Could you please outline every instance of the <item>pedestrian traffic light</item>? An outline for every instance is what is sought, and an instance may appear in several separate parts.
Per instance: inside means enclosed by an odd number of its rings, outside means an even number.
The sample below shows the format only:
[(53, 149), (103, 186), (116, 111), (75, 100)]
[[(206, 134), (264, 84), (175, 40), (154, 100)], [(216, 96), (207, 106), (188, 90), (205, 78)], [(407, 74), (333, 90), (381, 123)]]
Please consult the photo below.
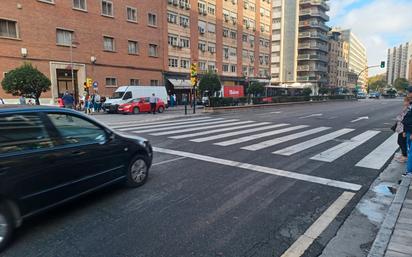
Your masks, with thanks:
[(92, 86), (93, 80), (91, 78), (87, 78), (86, 81), (88, 89), (89, 88)]
[(193, 87), (195, 87), (197, 83), (197, 77), (191, 77), (191, 83)]
[(196, 63), (192, 63), (191, 66), (191, 77), (196, 77), (197, 75), (197, 65)]
[(380, 67), (383, 68), (385, 68), (385, 61), (381, 61)]

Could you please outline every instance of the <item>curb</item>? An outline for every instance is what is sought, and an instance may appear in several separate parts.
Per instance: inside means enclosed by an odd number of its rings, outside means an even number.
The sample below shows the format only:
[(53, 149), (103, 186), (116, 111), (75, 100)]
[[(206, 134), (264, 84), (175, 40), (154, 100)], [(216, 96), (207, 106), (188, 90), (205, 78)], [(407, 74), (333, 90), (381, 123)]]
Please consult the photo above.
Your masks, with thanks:
[(369, 252), (368, 257), (382, 257), (384, 256), (390, 240), (395, 226), (400, 213), (411, 183), (411, 177), (403, 177), (402, 181), (400, 185), (393, 201), (392, 202), (388, 212), (385, 218)]

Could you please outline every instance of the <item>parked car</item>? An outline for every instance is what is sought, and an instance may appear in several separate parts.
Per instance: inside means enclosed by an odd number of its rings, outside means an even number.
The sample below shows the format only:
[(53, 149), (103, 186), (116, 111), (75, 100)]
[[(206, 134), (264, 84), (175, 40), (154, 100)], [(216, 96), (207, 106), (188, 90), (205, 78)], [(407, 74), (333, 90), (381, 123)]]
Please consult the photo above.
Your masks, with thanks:
[(374, 92), (369, 94), (369, 98), (373, 98), (378, 99), (380, 98), (380, 94), (378, 92)]
[(0, 252), (11, 238), (14, 230), (27, 218), (77, 197), (117, 182), (122, 183), (130, 187), (142, 186), (147, 180), (153, 157), (152, 148), (147, 140), (135, 135), (116, 132), (95, 120), (73, 110), (50, 107), (7, 105), (0, 105)]
[(357, 94), (357, 98), (360, 99), (366, 99), (366, 94), (362, 92), (358, 92)]
[[(118, 108), (118, 112), (120, 113), (127, 114), (132, 113), (134, 114), (151, 112), (151, 106), (149, 101), (150, 97), (144, 97), (146, 98), (134, 99), (133, 99), (128, 102), (124, 104), (121, 104)], [(156, 106), (156, 111), (160, 113), (163, 113), (165, 109), (165, 104), (162, 99), (159, 98), (157, 103)]]
[(167, 92), (165, 86), (122, 86), (116, 89), (111, 98), (105, 100), (107, 101), (103, 104), (103, 108), (106, 112), (113, 113), (117, 112), (120, 105), (127, 103), (132, 99), (139, 99), (143, 97), (149, 96), (153, 93), (165, 103), (167, 103)]

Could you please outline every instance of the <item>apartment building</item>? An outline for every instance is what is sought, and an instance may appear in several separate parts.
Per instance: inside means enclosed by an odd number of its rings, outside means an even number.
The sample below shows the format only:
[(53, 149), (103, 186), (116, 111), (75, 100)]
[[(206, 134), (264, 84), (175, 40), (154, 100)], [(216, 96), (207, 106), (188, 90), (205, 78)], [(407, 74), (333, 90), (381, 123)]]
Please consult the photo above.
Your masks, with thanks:
[[(119, 85), (163, 85), (163, 72), (166, 67), (163, 61), (164, 45), (164, 39), (162, 29), (165, 25), (162, 18), (168, 2), (153, 1), (111, 0), (67, 0), (63, 1), (55, 0), (32, 0), (30, 1), (0, 1), (0, 80), (10, 70), (19, 66), (26, 62), (30, 62), (50, 78), (52, 83), (51, 90), (43, 94), (41, 99), (43, 103), (54, 103), (59, 95), (68, 90), (79, 97), (83, 92), (83, 84), (88, 77), (97, 82), (97, 90), (103, 95), (110, 95)], [(13, 97), (7, 94), (0, 89), (0, 96), (8, 102), (13, 102)]]
[(349, 62), (349, 43), (343, 40), (340, 32), (332, 30), (329, 34), (329, 54), (328, 52), (329, 60), (328, 66), (329, 82), (329, 88), (345, 88), (350, 89), (348, 82)]
[(330, 10), (326, 0), (274, 0), (272, 7), (272, 35), (271, 66), (271, 83), (280, 87), (301, 88), (310, 86), (316, 95), (318, 87), (327, 85), (328, 59), (328, 38), (327, 34), (330, 29), (325, 23), (330, 19), (325, 13)]
[[(367, 84), (368, 74), (367, 65), (367, 61), (366, 48), (353, 32), (349, 29), (345, 30), (335, 29), (340, 32), (343, 40), (348, 43), (349, 47), (349, 59), (348, 68), (351, 75), (352, 79), (348, 79), (351, 81), (349, 87), (356, 87), (357, 85), (364, 88)], [(357, 75), (359, 76), (357, 82), (356, 79)], [(355, 78), (353, 81), (353, 76)]]
[(404, 78), (410, 80), (412, 79), (410, 75), (411, 64), (412, 58), (412, 41), (411, 41), (388, 50), (387, 61), (387, 67), (386, 78), (389, 85), (394, 85), (395, 80), (398, 78)]
[(246, 81), (268, 79), (269, 75), (270, 35), (270, 16), (271, 4), (269, 0), (167, 0), (167, 33), (168, 41), (166, 60), (168, 60), (165, 75), (165, 82), (169, 91), (177, 92), (178, 98), (183, 94), (190, 94), (191, 87), (189, 77), (189, 70), (191, 63), (196, 62), (200, 74), (208, 70), (214, 70), (220, 75), (222, 84), (226, 86), (237, 85), (244, 85)]

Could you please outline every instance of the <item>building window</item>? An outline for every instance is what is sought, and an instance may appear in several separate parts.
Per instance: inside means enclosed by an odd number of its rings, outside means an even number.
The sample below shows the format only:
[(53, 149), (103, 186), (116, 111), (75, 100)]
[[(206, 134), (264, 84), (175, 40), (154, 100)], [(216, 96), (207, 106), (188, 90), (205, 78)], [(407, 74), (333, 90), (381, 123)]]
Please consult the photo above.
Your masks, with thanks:
[(128, 54), (134, 54), (134, 55), (138, 54), (138, 42), (134, 41), (128, 41)]
[(230, 38), (235, 39), (237, 38), (237, 32), (236, 31), (232, 31), (231, 29), (230, 34)]
[(207, 51), (206, 50), (206, 43), (202, 41), (199, 41), (198, 45), (198, 49), (202, 51), (203, 52)]
[(152, 57), (158, 57), (158, 45), (153, 44), (149, 44), (149, 56)]
[(244, 49), (242, 51), (242, 57), (244, 58), (248, 58), (249, 54), (248, 56), (248, 51)]
[(115, 50), (115, 45), (114, 38), (105, 36), (103, 37), (104, 43), (104, 49), (105, 51), (109, 51), (114, 52)]
[(206, 62), (202, 61), (201, 60), (198, 64), (199, 70), (204, 71), (206, 70)]
[(73, 38), (73, 31), (65, 30), (61, 29), (57, 29), (56, 32), (56, 43), (59, 45), (69, 46), (72, 44)]
[(140, 80), (138, 79), (130, 79), (130, 85), (133, 86), (138, 86), (140, 84)]
[(14, 38), (18, 38), (17, 27), (17, 22), (15, 21), (0, 19), (0, 37)]
[(242, 36), (242, 40), (243, 42), (247, 42), (248, 40), (248, 35), (247, 34), (243, 34)]
[(113, 3), (111, 1), (107, 0), (103, 0), (101, 1), (102, 15), (107, 16), (113, 17)]
[(128, 7), (127, 8), (127, 20), (133, 22), (137, 22), (137, 10), (136, 8)]
[(208, 70), (210, 71), (214, 71), (216, 67), (214, 62), (209, 62), (208, 65)]
[(215, 11), (216, 7), (214, 4), (210, 4), (209, 2), (207, 9), (209, 14), (214, 16), (215, 15)]
[(190, 48), (190, 42), (189, 38), (182, 38), (184, 37), (180, 38), (180, 47), (185, 48)]
[(150, 80), (150, 86), (158, 86), (159, 85), (159, 81), (157, 80)]
[(229, 30), (227, 28), (223, 28), (223, 37), (228, 37), (229, 35)]
[(169, 12), (168, 11), (167, 16), (168, 23), (177, 24), (177, 14)]
[(117, 78), (111, 77), (106, 77), (106, 87), (117, 87)]
[(229, 65), (227, 64), (223, 64), (222, 67), (222, 71), (225, 72), (229, 72)]
[(216, 25), (211, 23), (209, 23), (208, 22), (207, 27), (209, 33), (213, 33), (214, 34), (216, 30)]
[(229, 55), (232, 57), (236, 57), (237, 53), (237, 49), (232, 47), (230, 47), (229, 50)]
[(178, 37), (177, 35), (173, 35), (169, 34), (168, 37), (168, 43), (170, 46), (177, 47), (178, 45)]
[(39, 2), (43, 2), (47, 3), (54, 4), (54, 0), (38, 0)]
[(180, 25), (184, 27), (188, 27), (189, 25), (189, 17), (185, 16), (180, 16)]
[(215, 53), (216, 51), (216, 44), (212, 43), (208, 43), (208, 51), (211, 53)]
[(73, 0), (73, 7), (74, 9), (85, 10), (83, 11), (87, 10), (86, 0)]
[(157, 26), (157, 18), (156, 14), (150, 13), (148, 15), (148, 22), (149, 26)]
[(206, 30), (206, 22), (199, 20), (198, 23), (198, 29), (200, 33), (200, 34), (204, 34)]
[(236, 72), (236, 65), (230, 65), (231, 72), (234, 73)]
[(190, 60), (188, 59), (181, 59), (180, 63), (180, 67), (185, 69), (189, 69), (190, 65)]
[(178, 58), (172, 58), (172, 57), (168, 59), (168, 66), (173, 68), (177, 68), (178, 66)]

